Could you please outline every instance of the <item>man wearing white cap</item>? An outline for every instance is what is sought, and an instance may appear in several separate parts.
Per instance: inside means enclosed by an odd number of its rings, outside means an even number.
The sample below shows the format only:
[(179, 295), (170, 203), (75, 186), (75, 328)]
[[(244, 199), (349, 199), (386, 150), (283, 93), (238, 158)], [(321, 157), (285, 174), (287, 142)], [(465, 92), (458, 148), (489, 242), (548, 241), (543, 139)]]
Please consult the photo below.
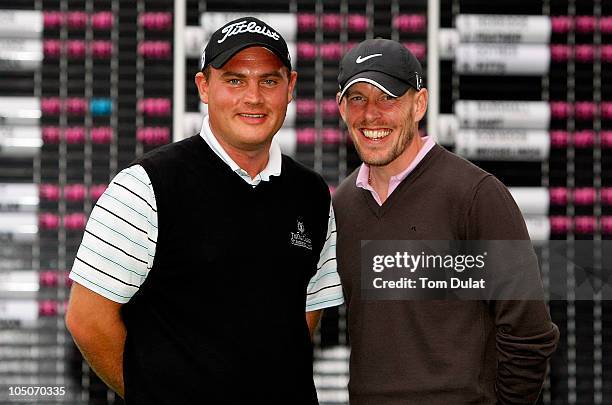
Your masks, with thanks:
[[(337, 251), (338, 265), (347, 303), (348, 331), (351, 344), (349, 393), (351, 405), (532, 404), (537, 400), (545, 375), (549, 358), (555, 349), (559, 334), (542, 300), (420, 300), (398, 299), (368, 300), (367, 272), (373, 270), (360, 261), (364, 241), (405, 241), (502, 240), (525, 241), (529, 238), (521, 213), (506, 188), (495, 177), (437, 145), (431, 136), (420, 137), (417, 126), (426, 113), (428, 94), (423, 85), (421, 63), (401, 44), (392, 40), (375, 39), (364, 41), (346, 54), (340, 64), (338, 101), (340, 112), (363, 164), (340, 185), (333, 197), (338, 229)], [(530, 276), (538, 281), (534, 288), (540, 292), (539, 274), (532, 272), (535, 256), (530, 245), (524, 256), (509, 258), (501, 272), (513, 272), (513, 266), (525, 261)]]

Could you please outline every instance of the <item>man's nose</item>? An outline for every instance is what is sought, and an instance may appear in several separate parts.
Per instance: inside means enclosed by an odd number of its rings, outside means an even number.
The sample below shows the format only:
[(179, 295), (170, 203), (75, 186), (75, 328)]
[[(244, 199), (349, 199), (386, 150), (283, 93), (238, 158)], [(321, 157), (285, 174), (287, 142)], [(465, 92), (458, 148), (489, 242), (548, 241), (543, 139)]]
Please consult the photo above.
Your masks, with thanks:
[(380, 112), (378, 107), (376, 104), (375, 100), (368, 99), (365, 106), (364, 111), (364, 117), (367, 123), (368, 122), (373, 122), (377, 120), (380, 116)]
[(262, 93), (258, 82), (250, 82), (245, 92), (244, 99), (245, 102), (251, 104), (259, 104), (263, 102)]

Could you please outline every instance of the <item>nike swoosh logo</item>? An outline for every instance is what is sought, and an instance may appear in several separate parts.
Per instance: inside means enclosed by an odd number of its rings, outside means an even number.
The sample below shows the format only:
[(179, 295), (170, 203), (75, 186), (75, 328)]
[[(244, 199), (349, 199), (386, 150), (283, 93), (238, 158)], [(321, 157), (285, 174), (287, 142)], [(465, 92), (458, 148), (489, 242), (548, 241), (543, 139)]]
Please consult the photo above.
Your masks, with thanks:
[(361, 63), (371, 58), (375, 57), (382, 56), (382, 53), (377, 53), (379, 54), (375, 54), (369, 55), (365, 57), (358, 56), (357, 60), (356, 58), (356, 63), (360, 64)]

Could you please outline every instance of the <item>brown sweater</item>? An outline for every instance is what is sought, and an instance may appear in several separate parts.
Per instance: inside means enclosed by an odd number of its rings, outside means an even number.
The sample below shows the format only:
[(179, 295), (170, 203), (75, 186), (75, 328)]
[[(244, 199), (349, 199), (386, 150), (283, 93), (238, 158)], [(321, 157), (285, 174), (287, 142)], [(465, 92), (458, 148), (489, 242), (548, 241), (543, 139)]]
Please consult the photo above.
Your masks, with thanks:
[(348, 310), (348, 328), (351, 350), (349, 392), (351, 405), (397, 405), (416, 404), (439, 405), (481, 404), (532, 404), (537, 400), (545, 375), (549, 358), (555, 350), (559, 334), (543, 301), (365, 301), (360, 299), (360, 240), (526, 240), (528, 235), (524, 221), (519, 210), (508, 191), (495, 177), (461, 158), (436, 145), (380, 207), (369, 192), (355, 186), (357, 171), (348, 177), (336, 191), (333, 199), (338, 231), (337, 258)]

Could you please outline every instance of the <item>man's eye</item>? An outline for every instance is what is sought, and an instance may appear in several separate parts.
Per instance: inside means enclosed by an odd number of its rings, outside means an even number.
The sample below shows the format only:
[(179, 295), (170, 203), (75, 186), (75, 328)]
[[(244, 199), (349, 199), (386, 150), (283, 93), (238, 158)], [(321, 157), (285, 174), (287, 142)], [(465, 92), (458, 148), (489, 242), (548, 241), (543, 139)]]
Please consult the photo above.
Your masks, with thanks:
[(359, 102), (364, 100), (365, 99), (361, 96), (352, 96), (348, 99), (352, 102)]
[(267, 79), (263, 81), (263, 84), (269, 86), (273, 86), (277, 84), (277, 81), (272, 79)]
[(238, 85), (242, 82), (238, 79), (231, 79), (227, 81), (229, 82), (228, 83), (232, 85)]

